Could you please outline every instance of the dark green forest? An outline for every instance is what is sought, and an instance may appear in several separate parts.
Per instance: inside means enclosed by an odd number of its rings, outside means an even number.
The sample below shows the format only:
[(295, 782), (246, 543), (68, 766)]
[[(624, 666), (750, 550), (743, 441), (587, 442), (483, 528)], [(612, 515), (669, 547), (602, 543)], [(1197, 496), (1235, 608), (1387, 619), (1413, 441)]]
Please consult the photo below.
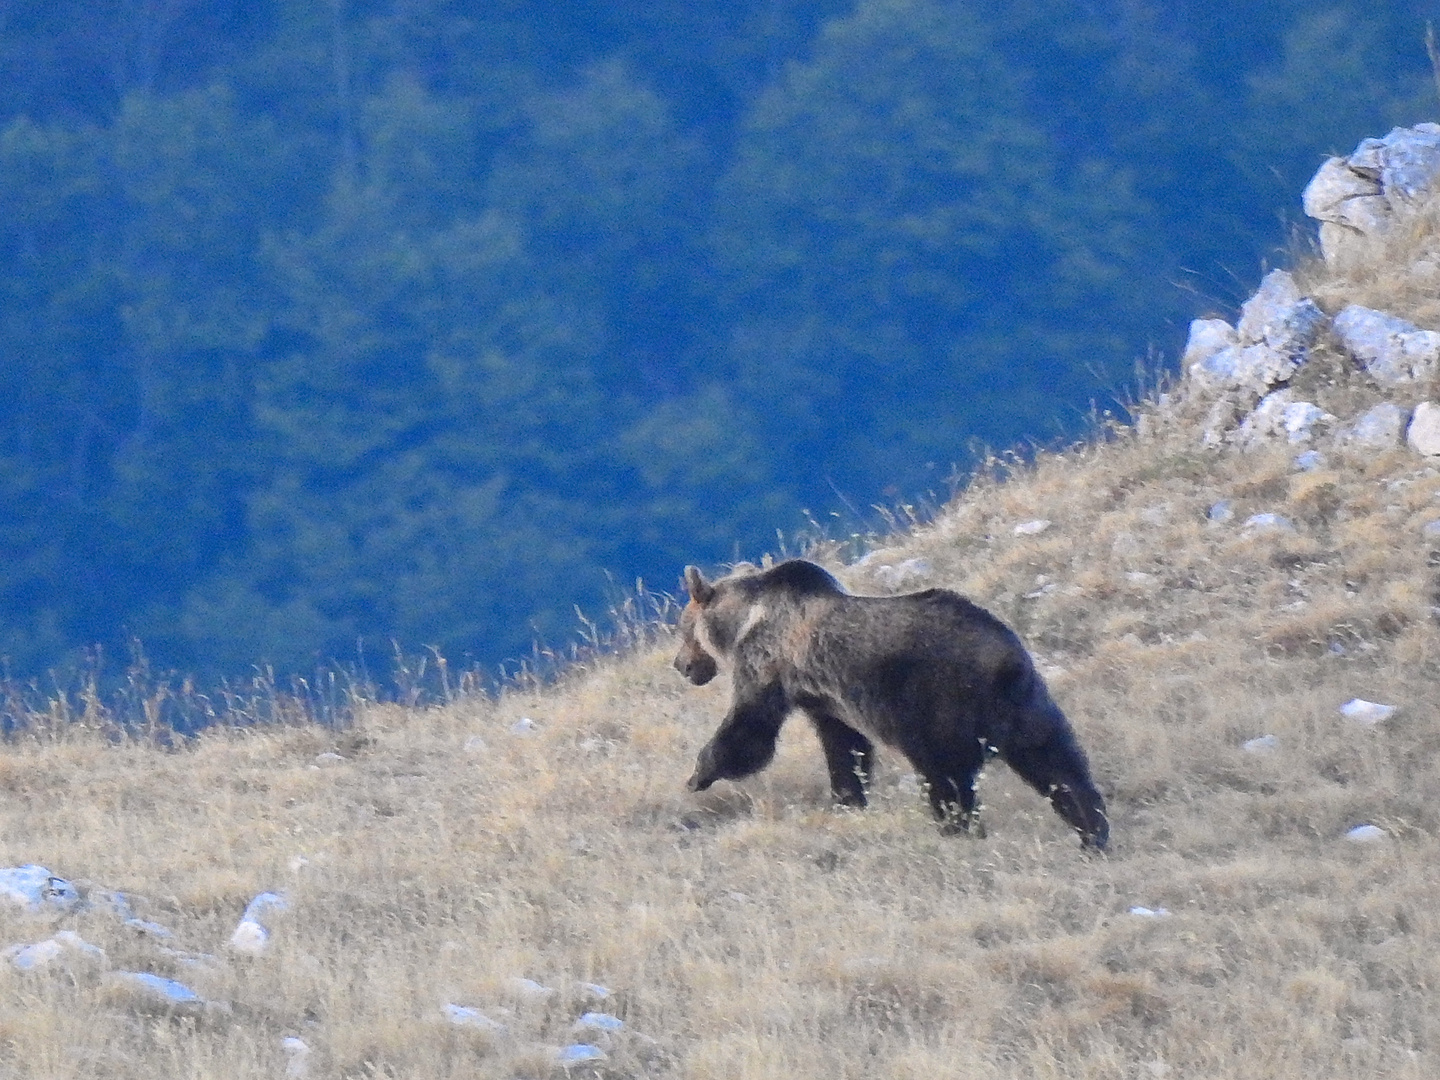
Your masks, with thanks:
[(213, 678), (267, 664), (294, 671), (399, 644), (489, 666), (566, 637), (636, 578), (670, 591), (683, 565), (757, 555), (815, 522), (841, 536), (875, 526), (874, 507), (942, 501), (982, 448), (1069, 438), (1132, 382), (1136, 362), (1172, 363), (1191, 316), (1230, 309), (1295, 243), (1301, 189), (1325, 155), (1438, 111), (1423, 35), (1430, 6), (1396, 0), (649, 0), (645, 3), (395, 0), (3, 0), (0, 18), (0, 653), (12, 674), (37, 677), (97, 644), (116, 654), (138, 638), (156, 664)]

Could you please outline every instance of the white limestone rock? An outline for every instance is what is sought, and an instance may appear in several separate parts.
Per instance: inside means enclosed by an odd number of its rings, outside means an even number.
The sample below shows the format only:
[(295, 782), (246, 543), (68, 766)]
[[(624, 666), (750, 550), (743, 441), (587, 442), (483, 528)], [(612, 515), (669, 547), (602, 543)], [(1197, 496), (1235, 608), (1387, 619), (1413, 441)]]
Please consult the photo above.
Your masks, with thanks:
[(1390, 718), (1396, 713), (1396, 706), (1356, 698), (1347, 702), (1339, 708), (1341, 715), (1352, 722), (1363, 727), (1373, 727)]
[(0, 868), (0, 900), (6, 900), (32, 913), (71, 911), (81, 904), (79, 890), (70, 882), (51, 873), (47, 868), (33, 863), (15, 867)]
[(1256, 293), (1242, 306), (1237, 335), (1242, 345), (1265, 345), (1284, 358), (1299, 362), (1314, 339), (1324, 319), (1324, 315), (1313, 301), (1302, 295), (1292, 276), (1284, 270), (1275, 270), (1266, 275)]
[(1294, 524), (1287, 518), (1282, 515), (1271, 512), (1265, 512), (1252, 515), (1241, 525), (1241, 536), (1250, 537), (1273, 534), (1292, 534), (1296, 532)]
[(1312, 300), (1302, 295), (1289, 272), (1277, 270), (1267, 274), (1256, 293), (1243, 306), (1232, 344), (1215, 320), (1200, 320), (1201, 326), (1192, 325), (1186, 368), (1192, 381), (1207, 391), (1224, 393), (1234, 391), (1250, 395), (1250, 401), (1240, 403), (1242, 408), (1290, 379), (1305, 359), (1326, 317)]
[(1392, 449), (1399, 444), (1409, 418), (1408, 413), (1392, 402), (1383, 402), (1371, 408), (1340, 433), (1341, 441), (1358, 448), (1376, 450)]
[(1348, 841), (1361, 844), (1374, 843), (1385, 839), (1387, 835), (1383, 829), (1372, 824), (1362, 824), (1349, 829), (1345, 835)]
[(271, 892), (262, 892), (249, 902), (229, 940), (229, 946), (232, 951), (257, 957), (267, 949), (271, 935), (270, 925), (276, 917), (288, 909), (288, 902), (279, 894)]
[(1196, 319), (1191, 322), (1187, 342), (1181, 361), (1182, 367), (1187, 370), (1193, 365), (1204, 361), (1222, 350), (1238, 345), (1239, 340), (1236, 330), (1223, 319)]
[(1400, 386), (1433, 377), (1440, 365), (1440, 333), (1424, 330), (1407, 321), (1380, 311), (1353, 304), (1343, 309), (1334, 319), (1333, 328), (1343, 345), (1376, 381), (1386, 386)]
[(1381, 139), (1365, 139), (1350, 156), (1330, 158), (1320, 168), (1303, 193), (1305, 214), (1321, 222), (1320, 245), (1327, 264), (1338, 265), (1363, 249), (1365, 238), (1382, 236), (1411, 216), (1440, 180), (1440, 125), (1425, 122), (1412, 128), (1397, 128)]
[(1440, 405), (1425, 400), (1416, 406), (1406, 433), (1407, 443), (1417, 452), (1426, 456), (1440, 456)]
[(1286, 388), (1269, 393), (1242, 423), (1236, 435), (1236, 440), (1243, 447), (1252, 448), (1283, 438), (1291, 444), (1304, 443), (1316, 436), (1322, 427), (1334, 422), (1336, 418), (1312, 403), (1293, 400), (1293, 391)]

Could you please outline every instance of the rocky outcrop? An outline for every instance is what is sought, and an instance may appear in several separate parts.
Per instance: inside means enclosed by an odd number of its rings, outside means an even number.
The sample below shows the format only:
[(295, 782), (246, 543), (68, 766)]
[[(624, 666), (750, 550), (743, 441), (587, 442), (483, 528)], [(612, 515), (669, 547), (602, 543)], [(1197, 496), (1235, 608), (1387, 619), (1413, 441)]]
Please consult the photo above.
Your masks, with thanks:
[(1411, 128), (1396, 128), (1382, 139), (1365, 139), (1349, 157), (1332, 157), (1322, 166), (1303, 193), (1304, 213), (1320, 222), (1320, 246), (1327, 263), (1338, 265), (1363, 248), (1366, 238), (1381, 237), (1414, 213), (1440, 181), (1440, 124), (1423, 123)]
[(1198, 320), (1192, 327), (1186, 354), (1186, 370), (1200, 386), (1220, 392), (1238, 391), (1260, 397), (1273, 387), (1288, 381), (1306, 358), (1325, 317), (1314, 301), (1302, 295), (1290, 273), (1278, 270), (1266, 275), (1259, 290), (1242, 306), (1241, 317), (1233, 331), (1221, 320)]
[[(1234, 326), (1219, 318), (1194, 320), (1181, 362), (1191, 397), (1203, 404), (1202, 441), (1208, 447), (1231, 445), (1246, 449), (1281, 441), (1294, 445), (1319, 444), (1377, 451), (1407, 444), (1419, 453), (1440, 457), (1440, 405), (1424, 402), (1412, 409), (1415, 391), (1440, 377), (1440, 334), (1383, 311), (1351, 303), (1330, 319), (1287, 271), (1267, 273), (1256, 293), (1246, 301)], [(1358, 247), (1401, 226), (1440, 192), (1440, 124), (1424, 124), (1397, 129), (1382, 139), (1365, 139), (1350, 156), (1328, 159), (1304, 191), (1305, 212), (1321, 222), (1321, 246), (1327, 263), (1348, 258)], [(1322, 342), (1332, 357), (1337, 349), (1347, 358), (1356, 377), (1367, 382), (1372, 392), (1362, 396), (1387, 398), (1357, 413), (1353, 394), (1336, 399), (1349, 402), (1347, 418), (1336, 417), (1314, 402), (1302, 400), (1292, 384)], [(1325, 380), (1301, 380), (1315, 387)], [(1312, 445), (1305, 452), (1322, 459)]]

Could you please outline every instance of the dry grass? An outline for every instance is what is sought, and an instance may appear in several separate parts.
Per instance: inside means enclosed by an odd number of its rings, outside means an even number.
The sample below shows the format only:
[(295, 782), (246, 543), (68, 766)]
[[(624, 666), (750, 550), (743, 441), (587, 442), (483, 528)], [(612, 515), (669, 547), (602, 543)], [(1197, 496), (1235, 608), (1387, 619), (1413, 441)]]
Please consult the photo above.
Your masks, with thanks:
[[(1440, 474), (1409, 452), (1331, 457), (1326, 470), (1297, 474), (1288, 449), (1203, 453), (1191, 428), (1154, 423), (983, 483), (847, 579), (871, 591), (877, 563), (924, 556), (936, 581), (960, 588), (1014, 624), (1032, 645), (1086, 745), (1113, 812), (1113, 853), (1088, 858), (1045, 805), (997, 764), (982, 781), (986, 839), (941, 838), (895, 756), (884, 760), (870, 811), (832, 811), (819, 747), (800, 723), (786, 733), (776, 765), (752, 781), (688, 798), (680, 784), (726, 703), (726, 687), (689, 688), (670, 668), (665, 644), (577, 666), (555, 686), (429, 708), (364, 707), (348, 732), (303, 725), (214, 730), (172, 749), (112, 740), (73, 724), (41, 723), (0, 751), (0, 866), (36, 862), (85, 886), (133, 893), (136, 914), (174, 929), (169, 942), (146, 937), (99, 909), (48, 920), (0, 907), (0, 943), (36, 941), (65, 926), (107, 950), (109, 967), (173, 975), (228, 1008), (168, 1011), (147, 1005), (80, 960), (25, 974), (0, 964), (0, 1076), (270, 1079), (285, 1076), (284, 1036), (305, 1039), (314, 1077), (540, 1077), (565, 1074), (550, 1055), (585, 1008), (600, 1007), (626, 1020), (602, 1063), (571, 1068), (570, 1076), (744, 1078), (1432, 1078), (1440, 1074), (1440, 680), (1440, 637), (1433, 617), (1440, 552), (1421, 527), (1440, 515)], [(291, 903), (263, 957), (233, 956), (224, 945), (247, 900), (262, 890), (284, 890)], [(1393, 719), (1367, 730), (1340, 717), (1337, 706), (1356, 696), (1399, 705)], [(498, 1035), (446, 1023), (445, 1002), (475, 1007), (508, 1026)], [(1247, 535), (1240, 523), (1262, 510), (1289, 516), (1295, 533)], [(1370, 393), (1337, 367), (1330, 389), (1358, 401)], [(516, 996), (517, 975), (556, 989), (543, 1000)], [(1387, 831), (1372, 845), (1344, 839), (1362, 821)], [(1042, 517), (1054, 523), (1038, 535), (1016, 536), (1015, 524)], [(1207, 508), (1230, 498), (1235, 519), (1213, 524)], [(1263, 733), (1279, 740), (1268, 755), (1240, 748)], [(597, 1006), (577, 983), (613, 988)], [(1169, 909), (1164, 919), (1129, 914), (1133, 905)], [(164, 948), (214, 956), (188, 965)], [(510, 731), (526, 715), (539, 725), (529, 736)]]

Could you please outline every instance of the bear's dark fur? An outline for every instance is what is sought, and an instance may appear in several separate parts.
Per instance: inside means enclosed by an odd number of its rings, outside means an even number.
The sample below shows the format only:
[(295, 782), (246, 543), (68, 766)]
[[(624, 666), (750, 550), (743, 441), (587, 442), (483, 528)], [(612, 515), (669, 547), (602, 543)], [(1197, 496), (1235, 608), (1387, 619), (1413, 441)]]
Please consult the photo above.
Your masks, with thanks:
[(822, 743), (836, 800), (864, 807), (876, 740), (901, 750), (927, 784), (933, 812), (947, 830), (968, 828), (975, 815), (975, 781), (988, 755), (997, 754), (1050, 802), (1059, 815), (1079, 832), (1083, 845), (1103, 850), (1109, 833), (1105, 807), (1073, 731), (1016, 635), (993, 615), (954, 592), (938, 588), (890, 598), (851, 595), (823, 567), (795, 559), (764, 570), (744, 568), (711, 583), (693, 566), (684, 573), (690, 600), (680, 618), (681, 644), (673, 665), (695, 685), (705, 685), (726, 665), (733, 677), (732, 706), (701, 753), (688, 788), (700, 792), (720, 778), (737, 779), (757, 772), (771, 761), (780, 729), (791, 710), (800, 710), (809, 717)]

